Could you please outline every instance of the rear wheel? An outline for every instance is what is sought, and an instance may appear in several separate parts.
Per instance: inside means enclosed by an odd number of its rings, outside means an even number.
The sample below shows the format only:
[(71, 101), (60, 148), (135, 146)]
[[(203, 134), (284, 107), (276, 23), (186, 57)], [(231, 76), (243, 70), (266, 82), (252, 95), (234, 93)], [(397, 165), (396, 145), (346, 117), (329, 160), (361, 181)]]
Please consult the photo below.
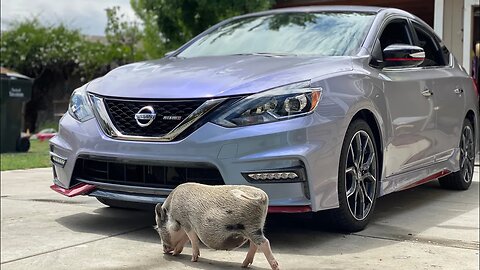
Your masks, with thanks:
[(343, 143), (339, 166), (338, 187), (339, 208), (330, 211), (329, 215), (334, 226), (343, 231), (354, 232), (364, 229), (368, 223), (372, 215), (376, 202), (379, 185), (378, 151), (371, 128), (364, 120), (355, 120), (348, 129)]
[(475, 151), (475, 138), (473, 126), (469, 120), (465, 118), (462, 130), (459, 147), (460, 151), (460, 170), (456, 172), (450, 174), (439, 179), (439, 183), (443, 188), (455, 190), (467, 190), (470, 186), (472, 182), (474, 169)]

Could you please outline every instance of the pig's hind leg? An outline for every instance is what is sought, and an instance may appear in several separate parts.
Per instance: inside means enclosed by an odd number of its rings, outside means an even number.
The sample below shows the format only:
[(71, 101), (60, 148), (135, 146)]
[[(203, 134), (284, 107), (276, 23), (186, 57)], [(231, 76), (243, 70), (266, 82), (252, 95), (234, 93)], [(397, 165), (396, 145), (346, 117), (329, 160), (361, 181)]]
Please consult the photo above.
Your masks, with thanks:
[[(269, 241), (263, 234), (263, 232), (260, 228), (251, 234), (249, 238), (264, 254), (272, 269), (273, 270), (279, 270), (278, 262), (277, 261), (273, 255)], [(247, 253), (247, 257), (248, 259), (248, 255)], [(249, 252), (250, 254), (250, 249)], [(253, 256), (252, 259), (253, 261)]]
[(242, 262), (242, 267), (245, 268), (246, 268), (253, 263), (254, 257), (257, 250), (257, 246), (254, 244), (252, 240), (249, 241), (250, 245), (247, 255), (243, 263)]
[(196, 233), (192, 228), (191, 230), (187, 232), (188, 237), (190, 240), (192, 247), (192, 257), (191, 261), (194, 262), (198, 261), (198, 257), (200, 256), (199, 245), (199, 239)]

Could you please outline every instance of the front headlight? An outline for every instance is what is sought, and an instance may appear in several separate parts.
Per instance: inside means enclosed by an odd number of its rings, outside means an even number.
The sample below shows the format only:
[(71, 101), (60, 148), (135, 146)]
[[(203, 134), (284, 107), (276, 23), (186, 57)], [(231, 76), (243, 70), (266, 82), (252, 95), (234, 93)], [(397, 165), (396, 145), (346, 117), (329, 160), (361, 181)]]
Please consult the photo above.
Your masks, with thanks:
[(72, 117), (81, 122), (83, 122), (92, 118), (93, 118), (93, 114), (91, 108), (87, 99), (87, 97), (84, 86), (78, 88), (72, 93), (69, 104), (68, 109), (68, 111)]
[(314, 111), (320, 100), (322, 91), (321, 88), (312, 88), (309, 81), (305, 81), (276, 88), (246, 97), (233, 105), (234, 107), (216, 118), (213, 122), (224, 127), (232, 127), (252, 125), (277, 121), (288, 119), (305, 115)]

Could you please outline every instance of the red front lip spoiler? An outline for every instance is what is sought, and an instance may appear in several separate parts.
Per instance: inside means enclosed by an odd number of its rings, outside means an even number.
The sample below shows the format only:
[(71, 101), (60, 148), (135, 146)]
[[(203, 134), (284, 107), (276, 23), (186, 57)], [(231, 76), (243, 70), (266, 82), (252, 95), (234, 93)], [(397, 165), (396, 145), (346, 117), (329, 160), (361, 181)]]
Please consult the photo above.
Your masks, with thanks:
[(75, 186), (70, 189), (66, 189), (54, 184), (50, 186), (51, 189), (63, 195), (70, 197), (74, 197), (74, 196), (87, 194), (94, 190), (96, 187), (93, 185), (81, 183)]

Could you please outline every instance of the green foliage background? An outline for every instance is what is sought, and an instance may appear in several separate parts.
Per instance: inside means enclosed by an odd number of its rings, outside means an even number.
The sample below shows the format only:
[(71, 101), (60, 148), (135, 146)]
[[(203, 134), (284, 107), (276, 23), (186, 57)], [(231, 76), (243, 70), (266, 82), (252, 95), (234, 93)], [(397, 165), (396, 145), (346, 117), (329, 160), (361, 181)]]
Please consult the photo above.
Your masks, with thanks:
[(55, 26), (43, 25), (35, 18), (13, 23), (11, 30), (2, 33), (0, 45), (1, 58), (0, 65), (9, 68), (38, 80), (45, 73), (61, 74), (64, 78), (74, 74), (81, 74), (87, 80), (105, 73), (110, 67), (144, 59), (146, 58), (141, 49), (137, 49), (142, 36), (139, 26), (135, 23), (125, 21), (117, 6), (106, 10), (108, 21), (105, 31), (107, 42), (91, 41), (82, 36), (78, 30), (68, 28), (62, 24)]

